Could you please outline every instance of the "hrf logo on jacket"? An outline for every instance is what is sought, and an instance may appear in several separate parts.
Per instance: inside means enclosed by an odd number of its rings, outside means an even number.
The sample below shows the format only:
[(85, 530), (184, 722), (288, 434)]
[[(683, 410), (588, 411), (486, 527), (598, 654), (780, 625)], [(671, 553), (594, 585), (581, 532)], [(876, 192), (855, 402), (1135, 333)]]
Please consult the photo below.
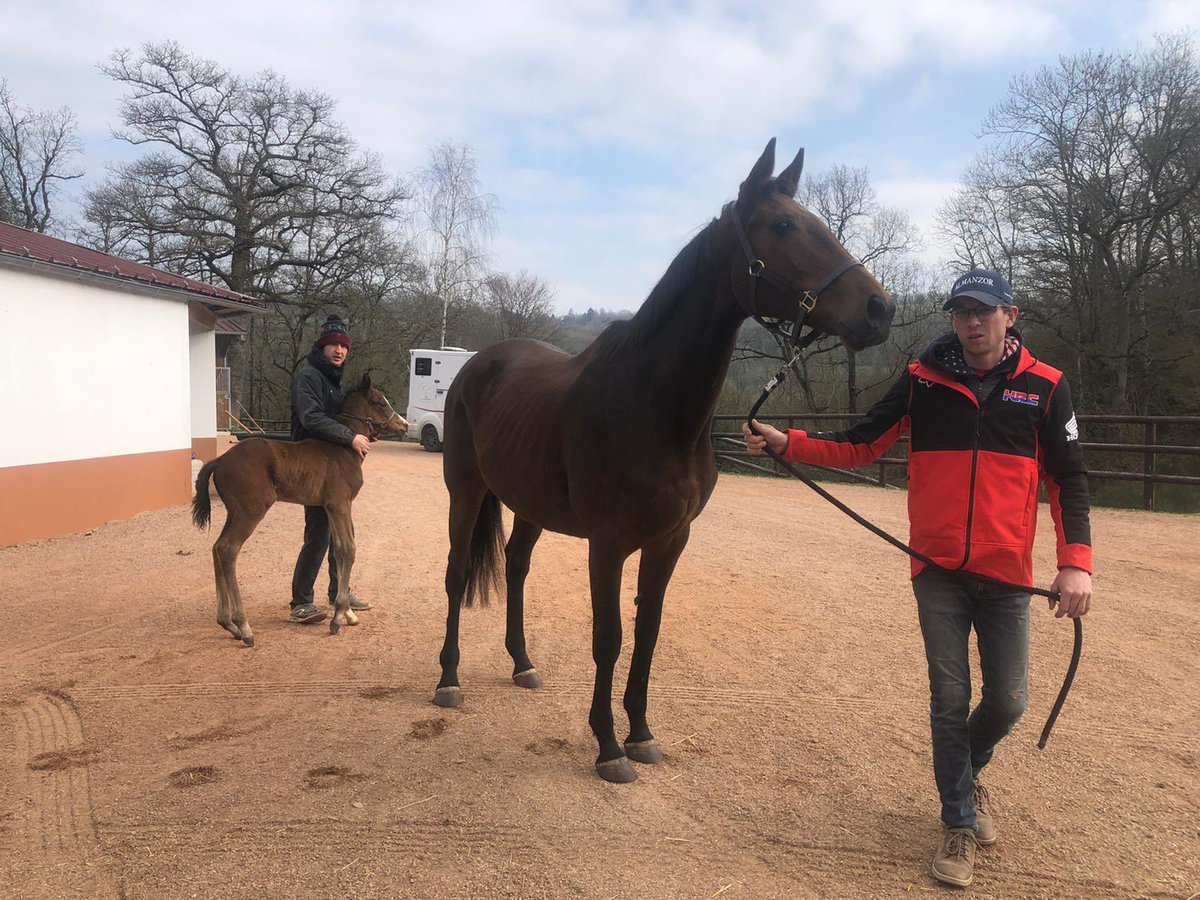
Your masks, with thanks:
[(1006, 389), (1003, 392), (1002, 400), (1027, 405), (1035, 406), (1039, 405), (1039, 395), (1036, 394)]

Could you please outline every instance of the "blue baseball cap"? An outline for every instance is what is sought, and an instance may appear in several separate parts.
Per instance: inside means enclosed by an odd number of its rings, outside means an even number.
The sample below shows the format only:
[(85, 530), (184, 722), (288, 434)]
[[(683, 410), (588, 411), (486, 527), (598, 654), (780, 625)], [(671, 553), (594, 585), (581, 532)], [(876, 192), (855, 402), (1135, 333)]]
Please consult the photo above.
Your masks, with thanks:
[(971, 298), (992, 307), (1013, 304), (1013, 294), (1011, 286), (1006, 278), (997, 271), (980, 268), (975, 268), (960, 276), (954, 283), (949, 299), (944, 303), (943, 310), (950, 310), (959, 298)]

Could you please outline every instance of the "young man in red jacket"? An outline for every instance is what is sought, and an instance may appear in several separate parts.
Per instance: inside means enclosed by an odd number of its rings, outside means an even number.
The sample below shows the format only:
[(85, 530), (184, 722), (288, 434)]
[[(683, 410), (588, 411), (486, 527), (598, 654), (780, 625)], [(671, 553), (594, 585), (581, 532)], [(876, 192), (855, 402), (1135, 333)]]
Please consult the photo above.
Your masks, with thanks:
[[(941, 800), (944, 835), (933, 862), (933, 875), (941, 881), (964, 887), (972, 881), (976, 846), (995, 843), (996, 828), (979, 774), (1027, 706), (1030, 594), (992, 586), (970, 577), (972, 572), (1024, 586), (1033, 583), (1032, 549), (1036, 520), (1039, 479), (1047, 484), (1057, 536), (1058, 574), (1051, 587), (1061, 595), (1056, 616), (1080, 617), (1089, 611), (1092, 591), (1088, 484), (1068, 386), (1063, 373), (1035, 359), (1022, 344), (1011, 287), (999, 272), (975, 268), (956, 280), (946, 306), (954, 331), (933, 341), (865, 417), (845, 431), (813, 434), (756, 423), (761, 436), (744, 429), (752, 453), (767, 446), (787, 460), (838, 467), (862, 466), (878, 458), (906, 431), (910, 434), (908, 499), (911, 546), (936, 561), (941, 570), (913, 561), (913, 586), (927, 658), (931, 690), (931, 726), (935, 779)], [(971, 699), (968, 645), (972, 626), (978, 636), (983, 698), (972, 712)]]

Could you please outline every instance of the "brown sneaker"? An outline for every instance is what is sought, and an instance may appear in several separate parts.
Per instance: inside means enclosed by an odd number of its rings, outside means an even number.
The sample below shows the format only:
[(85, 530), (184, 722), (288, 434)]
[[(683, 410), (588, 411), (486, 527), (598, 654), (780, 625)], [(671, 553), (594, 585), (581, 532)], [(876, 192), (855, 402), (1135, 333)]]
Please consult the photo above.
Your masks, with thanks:
[(949, 884), (962, 887), (970, 886), (973, 879), (973, 870), (977, 847), (975, 832), (969, 828), (945, 829), (942, 842), (933, 860), (932, 873), (937, 880)]
[(976, 837), (977, 843), (983, 847), (992, 846), (996, 841), (996, 831), (992, 814), (992, 804), (987, 790), (977, 778), (973, 784), (973, 799), (976, 810), (976, 822), (977, 826)]

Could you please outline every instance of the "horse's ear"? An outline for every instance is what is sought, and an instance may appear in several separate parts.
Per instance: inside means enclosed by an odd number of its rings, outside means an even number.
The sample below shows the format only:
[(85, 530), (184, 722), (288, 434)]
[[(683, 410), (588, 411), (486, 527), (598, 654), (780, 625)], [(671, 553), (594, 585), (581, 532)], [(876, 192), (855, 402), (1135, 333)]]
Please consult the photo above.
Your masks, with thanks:
[(795, 198), (803, 169), (804, 159), (804, 148), (801, 148), (792, 163), (777, 177), (777, 189), (786, 196)]
[(369, 394), (372, 386), (371, 379), (369, 373), (364, 373), (359, 384), (358, 390), (365, 395)]
[(749, 203), (756, 196), (758, 191), (769, 181), (774, 170), (775, 150), (776, 139), (772, 138), (768, 143), (762, 154), (739, 189), (739, 202)]

